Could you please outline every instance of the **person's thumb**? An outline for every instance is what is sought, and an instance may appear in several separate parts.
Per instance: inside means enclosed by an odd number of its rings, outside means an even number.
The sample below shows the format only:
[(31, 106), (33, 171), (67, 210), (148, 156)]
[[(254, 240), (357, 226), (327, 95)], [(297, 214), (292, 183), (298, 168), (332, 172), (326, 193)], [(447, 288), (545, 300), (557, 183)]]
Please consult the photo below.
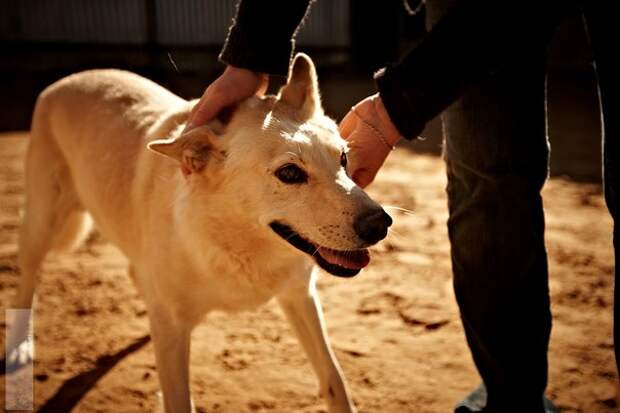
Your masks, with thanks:
[(229, 95), (220, 93), (216, 90), (207, 90), (203, 96), (194, 108), (191, 115), (188, 123), (185, 129), (186, 132), (198, 126), (205, 124), (217, 116), (220, 111), (234, 102), (234, 97)]
[(364, 188), (370, 184), (374, 179), (374, 174), (369, 170), (365, 168), (360, 168), (352, 173), (352, 178), (355, 183), (362, 188)]
[(358, 121), (357, 117), (354, 113), (350, 111), (345, 116), (341, 121), (339, 125), (339, 132), (344, 139), (348, 140), (350, 135), (352, 134), (356, 127)]

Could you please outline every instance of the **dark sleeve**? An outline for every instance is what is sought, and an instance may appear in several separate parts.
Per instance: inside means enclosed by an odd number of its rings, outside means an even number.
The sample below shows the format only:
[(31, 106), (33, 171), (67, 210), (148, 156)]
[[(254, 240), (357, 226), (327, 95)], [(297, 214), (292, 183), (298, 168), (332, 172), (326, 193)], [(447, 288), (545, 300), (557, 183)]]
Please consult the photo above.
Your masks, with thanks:
[(258, 72), (286, 76), (294, 48), (294, 36), (297, 30), (314, 0), (238, 0), (236, 15), (231, 26), (224, 46), (219, 58), (225, 64), (248, 69)]
[(382, 69), (374, 76), (383, 102), (394, 124), (406, 139), (416, 138), (422, 131), (426, 123), (439, 114), (462, 95), (467, 86), (490, 75), (508, 65), (514, 65), (527, 58), (532, 49), (540, 46), (540, 42), (547, 42), (554, 28), (565, 14), (573, 9), (568, 6), (569, 0), (543, 0), (536, 2), (485, 0), (462, 0), (443, 17), (414, 50), (404, 57), (401, 62)]

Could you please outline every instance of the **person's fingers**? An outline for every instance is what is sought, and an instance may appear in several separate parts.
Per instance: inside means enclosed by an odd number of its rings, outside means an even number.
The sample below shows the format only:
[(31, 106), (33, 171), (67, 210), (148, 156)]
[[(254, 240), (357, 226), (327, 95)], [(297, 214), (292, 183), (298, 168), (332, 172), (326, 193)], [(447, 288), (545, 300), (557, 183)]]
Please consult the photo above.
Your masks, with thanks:
[(184, 132), (187, 132), (203, 124), (205, 124), (212, 118), (211, 113), (217, 113), (212, 107), (203, 103), (199, 103), (187, 123)]
[(266, 91), (267, 93), (268, 85), (268, 77), (265, 76), (265, 77), (261, 79), (260, 83), (255, 93), (255, 95), (260, 96), (258, 97), (265, 95)]
[(350, 136), (349, 150), (348, 155), (348, 169), (351, 179), (359, 186), (363, 188), (367, 186), (371, 182), (374, 175), (371, 170), (373, 162), (366, 146), (367, 142), (364, 142), (364, 134), (356, 129)]
[(348, 153), (348, 172), (350, 176), (356, 184), (363, 188), (370, 184), (374, 180), (376, 175), (391, 151), (389, 147), (376, 136), (376, 132), (364, 124), (360, 122), (350, 135), (348, 139), (349, 152)]
[(352, 177), (353, 180), (359, 187), (364, 188), (368, 186), (373, 181), (376, 174), (376, 170), (374, 173), (366, 168), (362, 168), (357, 170)]
[(220, 93), (219, 88), (213, 88), (211, 91), (207, 90), (196, 106), (193, 114), (191, 115), (187, 125), (186, 131), (196, 127), (207, 123), (216, 117), (221, 110), (240, 100), (238, 96), (228, 93)]
[(206, 122), (210, 119), (206, 117), (214, 110), (204, 107), (210, 105), (212, 106), (214, 102), (209, 96), (208, 90), (205, 92), (199, 101), (195, 104), (190, 113), (184, 132), (186, 132)]
[(223, 109), (242, 101), (254, 95), (262, 96), (267, 91), (268, 85), (268, 76), (264, 74), (250, 71), (246, 69), (242, 69), (228, 66), (224, 72), (207, 88), (199, 101), (192, 110), (184, 132), (186, 132), (196, 127), (207, 123), (216, 117)]
[(351, 179), (360, 187), (364, 188), (372, 182), (382, 162), (378, 159), (375, 159), (376, 154), (369, 152), (363, 148), (354, 148), (350, 150), (349, 163), (350, 167), (349, 170)]
[(347, 154), (347, 171), (350, 177), (355, 181), (354, 177), (358, 174), (360, 170), (364, 168), (366, 163), (364, 146), (360, 141), (360, 134), (358, 129), (354, 129), (348, 137), (347, 142), (349, 148), (349, 152)]
[(349, 111), (342, 120), (339, 125), (339, 131), (342, 137), (347, 141), (351, 134), (355, 129), (358, 120), (356, 115), (353, 111)]

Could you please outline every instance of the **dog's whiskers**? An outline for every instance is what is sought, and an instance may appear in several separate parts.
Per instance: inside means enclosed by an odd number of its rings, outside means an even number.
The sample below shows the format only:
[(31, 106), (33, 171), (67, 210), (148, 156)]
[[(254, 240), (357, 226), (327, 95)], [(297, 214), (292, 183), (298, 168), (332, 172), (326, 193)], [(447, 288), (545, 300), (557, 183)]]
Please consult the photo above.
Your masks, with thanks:
[(296, 233), (292, 232), (291, 233), (288, 237), (284, 238), (285, 241), (289, 241), (292, 238), (297, 235)]
[(393, 209), (404, 213), (408, 215), (414, 215), (414, 212), (415, 211), (404, 208), (396, 206), (390, 205), (383, 205), (384, 208), (389, 209)]
[(390, 228), (388, 230), (388, 237), (397, 239), (398, 240), (402, 240), (406, 238), (406, 236)]
[(318, 246), (317, 246), (316, 245), (315, 250), (311, 255), (311, 257), (313, 257), (319, 252), (317, 251), (321, 248)]

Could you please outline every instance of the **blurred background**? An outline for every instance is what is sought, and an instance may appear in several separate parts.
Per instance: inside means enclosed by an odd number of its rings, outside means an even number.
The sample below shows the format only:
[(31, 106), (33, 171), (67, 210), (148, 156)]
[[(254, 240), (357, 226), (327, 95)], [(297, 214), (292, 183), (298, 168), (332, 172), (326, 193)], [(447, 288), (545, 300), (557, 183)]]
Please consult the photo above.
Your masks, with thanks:
[[(27, 130), (36, 97), (45, 86), (66, 75), (83, 69), (109, 67), (128, 69), (146, 76), (185, 98), (199, 97), (204, 89), (224, 68), (216, 59), (235, 11), (235, 0), (0, 0), (0, 47), (2, 51), (0, 62), (0, 85), (1, 95), (0, 131)], [(325, 106), (331, 116), (339, 118), (358, 100), (374, 92), (373, 71), (396, 59), (412, 47), (424, 34), (425, 10), (417, 0), (323, 0), (316, 3), (298, 37), (298, 50), (309, 53), (317, 63)], [(549, 128), (553, 151), (552, 175), (566, 175), (576, 180), (596, 182), (600, 179), (600, 130), (596, 86), (591, 57), (581, 19), (576, 15), (560, 27), (551, 46), (549, 61), (548, 96)], [(410, 145), (419, 152), (440, 153), (440, 126), (437, 120), (430, 124), (424, 134), (427, 139)]]

